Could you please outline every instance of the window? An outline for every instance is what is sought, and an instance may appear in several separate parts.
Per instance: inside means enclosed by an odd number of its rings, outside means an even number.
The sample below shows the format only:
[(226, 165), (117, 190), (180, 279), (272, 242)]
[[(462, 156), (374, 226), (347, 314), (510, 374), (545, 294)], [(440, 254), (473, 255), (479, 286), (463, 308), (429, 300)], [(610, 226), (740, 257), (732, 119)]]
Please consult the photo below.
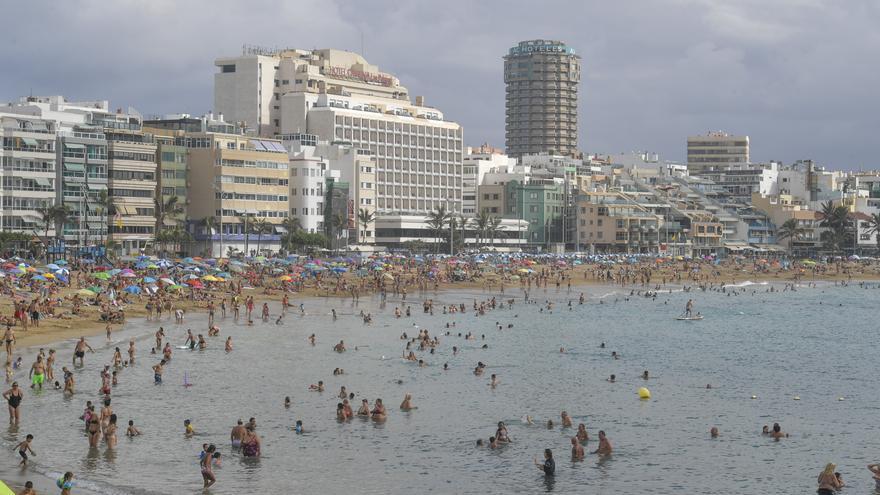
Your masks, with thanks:
[(236, 68), (235, 64), (230, 64), (228, 65), (222, 65), (221, 68), (221, 72), (224, 73), (232, 73), (236, 72)]
[(603, 219), (598, 219), (597, 222), (597, 226), (603, 226)]

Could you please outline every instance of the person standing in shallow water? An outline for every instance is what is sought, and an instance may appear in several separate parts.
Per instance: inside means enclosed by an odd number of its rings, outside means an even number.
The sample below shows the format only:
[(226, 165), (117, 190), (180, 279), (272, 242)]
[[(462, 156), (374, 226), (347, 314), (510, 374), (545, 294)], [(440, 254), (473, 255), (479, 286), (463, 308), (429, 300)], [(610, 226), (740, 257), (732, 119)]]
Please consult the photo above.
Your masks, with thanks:
[(536, 457), (534, 462), (538, 469), (542, 471), (545, 476), (555, 476), (555, 461), (553, 457), (551, 449), (545, 449), (544, 454), (544, 461), (542, 464)]
[(206, 448), (205, 455), (200, 460), (200, 465), (201, 473), (203, 477), (204, 489), (207, 489), (216, 483), (216, 478), (213, 472), (212, 467), (213, 455), (216, 449), (215, 445), (211, 445)]
[(13, 382), (11, 388), (2, 394), (2, 397), (8, 402), (9, 416), (9, 420), (10, 424), (18, 424), (20, 419), (20, 405), (23, 397), (23, 393), (19, 387), (17, 382)]

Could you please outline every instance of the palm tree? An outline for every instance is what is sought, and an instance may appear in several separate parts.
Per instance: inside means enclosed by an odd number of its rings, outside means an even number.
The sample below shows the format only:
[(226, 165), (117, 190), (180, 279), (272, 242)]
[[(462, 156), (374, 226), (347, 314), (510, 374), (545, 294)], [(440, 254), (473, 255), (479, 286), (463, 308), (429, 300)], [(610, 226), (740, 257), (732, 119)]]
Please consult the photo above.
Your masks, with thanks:
[(170, 235), (170, 239), (176, 246), (176, 252), (188, 252), (188, 249), (184, 249), (184, 244), (188, 245), (193, 239), (193, 235), (180, 225), (177, 225), (169, 231)]
[(46, 247), (46, 258), (48, 263), (49, 248), (48, 250), (49, 242), (49, 238), (48, 233), (51, 225), (53, 221), (53, 206), (45, 204), (36, 210), (40, 216), (42, 223), (44, 227), (44, 244)]
[(469, 226), (470, 222), (470, 219), (462, 214), (458, 218), (458, 227), (460, 230), (460, 234), (458, 237), (463, 250), (466, 248), (466, 230)]
[(270, 226), (265, 218), (259, 218), (254, 220), (252, 224), (253, 230), (258, 236), (257, 251), (257, 255), (259, 255), (261, 250), (261, 239), (263, 234), (269, 232)]
[(488, 237), (494, 245), (494, 240), (499, 237), (503, 229), (502, 222), (501, 218), (497, 216), (492, 216), (489, 221), (487, 228)]
[(282, 221), (281, 225), (287, 232), (282, 238), (282, 244), (287, 251), (291, 251), (297, 237), (297, 233), (302, 230), (302, 225), (299, 217), (288, 216)]
[(784, 222), (777, 231), (777, 239), (780, 240), (788, 239), (789, 249), (789, 255), (792, 255), (792, 242), (798, 239), (808, 232), (806, 228), (800, 226), (799, 221), (795, 217)]
[(160, 195), (155, 201), (156, 209), (156, 232), (158, 232), (165, 227), (165, 219), (175, 219), (185, 212), (185, 206), (179, 203), (179, 196), (173, 195), (163, 202)]
[(482, 210), (476, 218), (475, 222), (477, 233), (477, 246), (479, 250), (479, 248), (483, 239), (484, 238), (491, 219), (491, 217), (488, 212)]
[(49, 209), (55, 230), (56, 245), (60, 245), (63, 236), (64, 226), (70, 219), (73, 213), (71, 207), (68, 205), (55, 205)]
[(345, 215), (341, 212), (337, 212), (332, 215), (331, 220), (331, 225), (333, 232), (334, 239), (336, 240), (336, 244), (335, 249), (339, 250), (339, 242), (341, 238), (343, 231), (348, 225), (348, 221)]
[(880, 213), (872, 213), (870, 219), (867, 223), (868, 228), (866, 233), (870, 235), (875, 235), (875, 239), (877, 243), (878, 251), (880, 251)]
[(363, 243), (366, 244), (366, 233), (370, 223), (372, 223), (375, 219), (375, 213), (362, 208), (358, 211), (358, 222), (362, 225), (363, 229)]
[(216, 217), (212, 216), (206, 216), (201, 220), (200, 225), (205, 231), (205, 241), (204, 252), (208, 252), (208, 240), (212, 238), (214, 230), (217, 225)]
[(239, 217), (239, 221), (242, 225), (242, 231), (244, 235), (245, 242), (245, 246), (244, 255), (249, 257), (249, 235), (251, 231), (251, 221), (248, 214), (244, 214)]
[[(451, 216), (444, 205), (440, 205), (430, 212), (426, 218), (426, 222), (435, 239), (442, 237), (445, 227)], [(435, 240), (435, 254), (439, 253), (440, 242)]]
[(822, 219), (820, 222), (820, 226), (828, 229), (820, 235), (826, 247), (834, 254), (840, 251), (844, 246), (846, 242), (848, 233), (849, 221), (848, 216), (850, 211), (844, 206), (835, 206), (831, 200), (821, 204), (820, 215)]
[(103, 189), (99, 191), (97, 202), (98, 206), (97, 211), (98, 215), (105, 217), (101, 223), (101, 245), (106, 248), (106, 243), (105, 236), (109, 228), (109, 217), (112, 207), (112, 202), (106, 189)]

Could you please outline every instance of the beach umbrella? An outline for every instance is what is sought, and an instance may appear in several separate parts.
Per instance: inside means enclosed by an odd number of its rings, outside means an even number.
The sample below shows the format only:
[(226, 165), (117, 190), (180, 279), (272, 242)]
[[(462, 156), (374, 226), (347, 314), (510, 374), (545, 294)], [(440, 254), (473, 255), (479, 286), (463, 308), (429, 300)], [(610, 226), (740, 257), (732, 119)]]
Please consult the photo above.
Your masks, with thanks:
[(134, 278), (138, 276), (135, 273), (131, 272), (124, 272), (126, 273), (121, 273), (119, 276), (123, 278)]
[(45, 276), (41, 275), (37, 275), (33, 277), (32, 276), (32, 280), (42, 281), (46, 281), (48, 280)]
[(110, 273), (106, 272), (100, 272), (93, 274), (94, 278), (101, 280), (109, 280), (111, 277)]
[(229, 271), (239, 273), (244, 271), (244, 270), (241, 266), (237, 265), (230, 265), (228, 268)]
[[(156, 281), (157, 280), (151, 277), (144, 277), (143, 280), (144, 283), (155, 283)], [(172, 282), (169, 283), (173, 283), (173, 280)]]
[(82, 297), (92, 297), (96, 294), (95, 293), (87, 289), (81, 289), (76, 292), (76, 294)]
[(190, 287), (199, 288), (203, 287), (203, 284), (197, 279), (191, 279), (186, 282), (186, 284), (192, 286)]
[(125, 293), (126, 292), (130, 294), (140, 294), (141, 292), (141, 288), (137, 286), (133, 285), (131, 285), (123, 289)]
[(335, 267), (330, 270), (337, 274), (341, 273), (344, 273), (348, 271), (348, 269), (344, 267)]
[(43, 277), (47, 279), (54, 279), (55, 277), (55, 275), (51, 273), (47, 273), (43, 274)]
[(171, 285), (175, 285), (176, 283), (173, 279), (167, 278), (161, 278), (160, 281), (162, 281), (164, 283)]
[(149, 264), (150, 263), (144, 262), (139, 262), (135, 264), (135, 268), (139, 270), (146, 269)]
[(232, 278), (232, 276), (230, 273), (226, 272), (219, 272), (221, 273), (217, 273), (216, 276), (222, 278)]
[(97, 294), (103, 292), (103, 288), (96, 286), (92, 286), (87, 289), (95, 294)]
[(67, 261), (63, 259), (59, 259), (54, 262), (54, 264), (59, 265), (67, 265), (68, 263)]
[(53, 270), (59, 270), (60, 268), (60, 266), (54, 263), (53, 263), (46, 265), (46, 268)]
[(285, 282), (293, 280), (292, 279), (292, 277), (288, 275), (279, 276), (277, 280)]
[(176, 285), (172, 285), (168, 286), (166, 290), (171, 291), (175, 291), (179, 290), (183, 288), (183, 286), (174, 284)]
[(123, 270), (119, 269), (112, 269), (108, 272), (111, 276), (115, 276), (123, 272)]
[(209, 275), (202, 277), (203, 282), (204, 281), (211, 282), (215, 282), (222, 281), (222, 279), (216, 277), (211, 275)]

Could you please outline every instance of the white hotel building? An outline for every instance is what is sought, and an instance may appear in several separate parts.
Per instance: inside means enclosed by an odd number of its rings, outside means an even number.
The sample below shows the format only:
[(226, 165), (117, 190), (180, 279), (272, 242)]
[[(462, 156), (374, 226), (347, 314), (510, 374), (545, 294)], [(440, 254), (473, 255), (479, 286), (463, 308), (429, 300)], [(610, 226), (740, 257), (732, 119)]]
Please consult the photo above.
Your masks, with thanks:
[[(233, 121), (243, 122), (265, 136), (273, 135), (310, 134), (330, 143), (351, 146), (359, 154), (368, 154), (375, 159), (375, 183), (366, 180), (349, 183), (353, 188), (374, 189), (377, 230), (376, 242), (387, 245), (396, 245), (411, 239), (432, 240), (423, 226), (426, 213), (442, 205), (454, 213), (461, 213), (463, 142), (462, 128), (459, 124), (445, 120), (441, 111), (424, 105), (424, 100), (418, 96), (412, 104), (406, 89), (396, 78), (367, 63), (361, 56), (350, 52), (329, 49), (325, 50), (287, 50), (272, 52), (247, 51), (240, 57), (218, 59), (215, 64), (220, 70), (215, 76), (215, 109), (224, 113)], [(403, 235), (404, 223), (408, 235)]]

